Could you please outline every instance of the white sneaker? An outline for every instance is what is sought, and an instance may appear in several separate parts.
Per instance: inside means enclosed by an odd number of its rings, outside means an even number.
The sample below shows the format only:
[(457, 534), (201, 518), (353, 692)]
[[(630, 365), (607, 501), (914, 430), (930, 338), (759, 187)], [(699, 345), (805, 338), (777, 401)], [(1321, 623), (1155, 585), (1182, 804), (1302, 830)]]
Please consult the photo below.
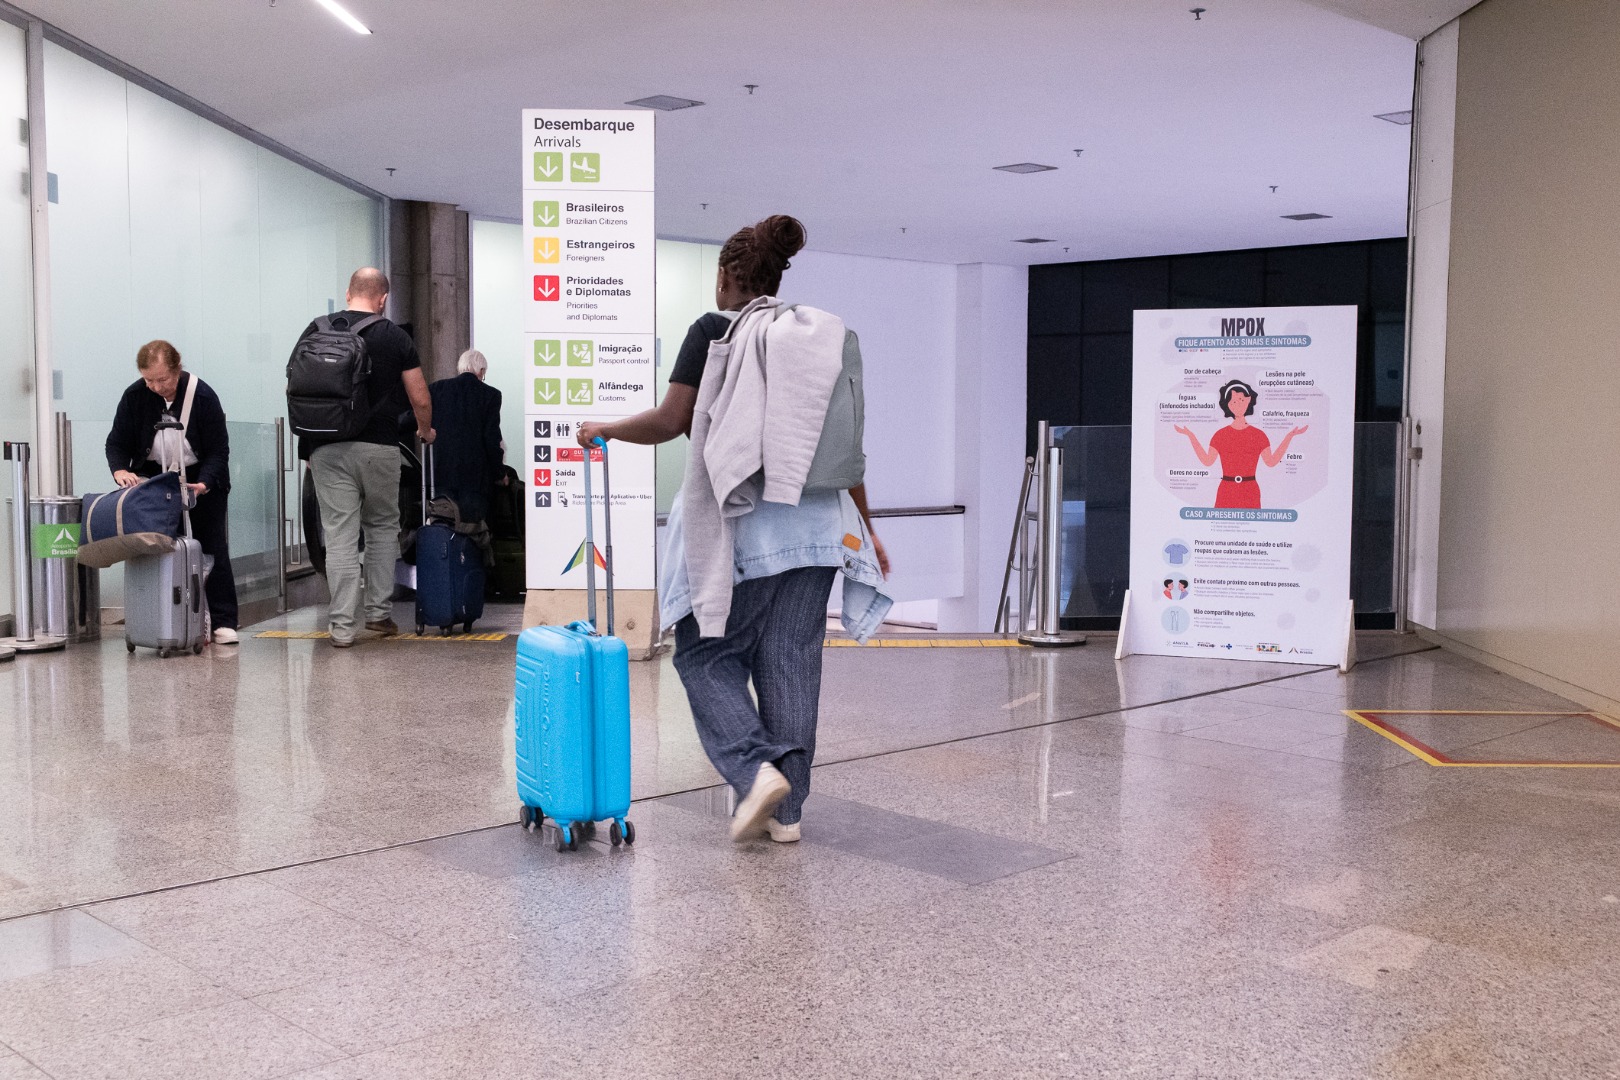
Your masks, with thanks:
[(753, 839), (763, 831), (767, 820), (790, 791), (790, 784), (774, 765), (768, 762), (759, 767), (755, 780), (747, 795), (736, 808), (731, 828), (731, 838), (737, 842)]
[(778, 843), (794, 843), (801, 840), (801, 823), (783, 824), (772, 818), (766, 822), (767, 831), (771, 840)]
[(228, 627), (221, 627), (214, 630), (212, 634), (212, 641), (216, 644), (239, 644), (239, 637), (237, 631)]

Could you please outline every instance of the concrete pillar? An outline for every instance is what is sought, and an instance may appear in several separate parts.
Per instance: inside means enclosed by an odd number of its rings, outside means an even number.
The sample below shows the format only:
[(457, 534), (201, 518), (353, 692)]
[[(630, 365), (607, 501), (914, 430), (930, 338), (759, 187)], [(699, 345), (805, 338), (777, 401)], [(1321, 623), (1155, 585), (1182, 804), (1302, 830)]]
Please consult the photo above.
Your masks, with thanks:
[(392, 275), (389, 316), (394, 322), (410, 325), (428, 382), (454, 376), (457, 358), (471, 343), (470, 294), (470, 227), (468, 214), (450, 204), (395, 200), (390, 202), (389, 240)]

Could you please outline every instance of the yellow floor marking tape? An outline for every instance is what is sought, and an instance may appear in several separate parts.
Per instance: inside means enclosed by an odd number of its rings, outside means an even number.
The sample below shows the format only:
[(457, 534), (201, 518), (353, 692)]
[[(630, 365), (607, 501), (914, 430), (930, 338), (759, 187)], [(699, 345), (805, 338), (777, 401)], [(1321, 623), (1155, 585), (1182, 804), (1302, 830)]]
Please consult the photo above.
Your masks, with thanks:
[[(896, 648), (1020, 648), (1027, 647), (1014, 638), (907, 638), (870, 639), (865, 647)], [(496, 642), (513, 638), (513, 634), (498, 632), (460, 634), (444, 637), (434, 629), (420, 636), (407, 632), (391, 637), (366, 637), (367, 640), (481, 642)], [(268, 630), (255, 633), (256, 638), (290, 640), (322, 640), (331, 638), (329, 631)], [(859, 642), (846, 638), (830, 638), (824, 640), (824, 648), (860, 648)]]
[[(991, 638), (982, 639), (968, 638), (945, 638), (907, 637), (907, 638), (870, 639), (864, 647), (895, 648), (1000, 648), (1005, 647), (1018, 648), (1027, 647), (1015, 639)], [(845, 638), (830, 638), (824, 640), (824, 648), (862, 647), (857, 641)]]
[(1377, 720), (1378, 716), (1537, 716), (1557, 718), (1580, 718), (1589, 719), (1620, 731), (1620, 722), (1592, 712), (1547, 712), (1527, 710), (1344, 710), (1345, 715), (1389, 740), (1431, 766), (1451, 768), (1566, 768), (1611, 769), (1620, 768), (1620, 761), (1597, 762), (1545, 761), (1509, 761), (1497, 762), (1453, 760), (1424, 745), (1392, 725), (1387, 725)]
[[(367, 640), (469, 642), (497, 642), (506, 640), (514, 635), (501, 632), (457, 634), (446, 637), (433, 630), (420, 636), (410, 633), (403, 633), (396, 636), (371, 638)], [(298, 640), (321, 639), (330, 639), (329, 631), (291, 631), (273, 630), (260, 632), (253, 636), (260, 638)]]

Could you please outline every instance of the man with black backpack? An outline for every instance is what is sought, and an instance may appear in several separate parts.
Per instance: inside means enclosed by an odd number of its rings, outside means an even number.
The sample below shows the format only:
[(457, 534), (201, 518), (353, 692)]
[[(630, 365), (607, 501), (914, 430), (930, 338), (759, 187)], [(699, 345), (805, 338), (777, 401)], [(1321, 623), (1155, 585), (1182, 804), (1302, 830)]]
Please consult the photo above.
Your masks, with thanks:
[[(327, 581), (331, 597), (329, 627), (334, 647), (352, 647), (362, 616), (365, 629), (387, 636), (399, 632), (391, 611), (395, 564), (399, 553), (401, 456), (397, 445), (399, 416), (408, 408), (415, 414), (418, 436), (425, 442), (433, 442), (431, 399), (414, 342), (403, 329), (384, 318), (389, 282), (380, 270), (366, 266), (351, 275), (343, 311), (317, 318), (303, 333), (288, 363), (288, 420), (299, 440), (299, 456), (310, 463), (326, 546)], [(365, 534), (364, 573), (360, 561), (360, 534)]]

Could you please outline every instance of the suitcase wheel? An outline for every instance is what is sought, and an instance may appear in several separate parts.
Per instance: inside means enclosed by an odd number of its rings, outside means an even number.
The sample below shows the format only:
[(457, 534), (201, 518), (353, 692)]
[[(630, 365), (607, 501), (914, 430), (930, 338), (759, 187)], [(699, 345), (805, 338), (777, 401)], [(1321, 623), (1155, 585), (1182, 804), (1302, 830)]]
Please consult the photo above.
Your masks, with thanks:
[(423, 636), (425, 629), (425, 624), (417, 623), (415, 632), (417, 636)]
[(556, 849), (559, 853), (577, 851), (579, 847), (580, 840), (577, 828), (568, 826), (559, 826), (557, 833)]
[(526, 804), (520, 805), (519, 820), (520, 826), (527, 830), (531, 831), (540, 827), (543, 821), (543, 815), (539, 808), (531, 807)]
[(133, 654), (136, 650), (136, 646), (134, 642), (126, 639), (126, 649), (128, 653)]
[(473, 622), (469, 620), (463, 623), (463, 633), (472, 633)]
[(617, 847), (621, 845), (630, 845), (634, 843), (635, 832), (633, 824), (627, 820), (615, 820), (610, 826), (610, 839), (612, 846)]
[(626, 846), (634, 845), (636, 832), (633, 822), (626, 819), (623, 824), (622, 832), (623, 834), (623, 841)]
[(204, 647), (203, 642), (198, 642), (192, 646), (192, 651), (194, 655), (201, 655)]
[(170, 649), (166, 647), (159, 647), (157, 651), (157, 655), (159, 659), (167, 659), (170, 654)]

